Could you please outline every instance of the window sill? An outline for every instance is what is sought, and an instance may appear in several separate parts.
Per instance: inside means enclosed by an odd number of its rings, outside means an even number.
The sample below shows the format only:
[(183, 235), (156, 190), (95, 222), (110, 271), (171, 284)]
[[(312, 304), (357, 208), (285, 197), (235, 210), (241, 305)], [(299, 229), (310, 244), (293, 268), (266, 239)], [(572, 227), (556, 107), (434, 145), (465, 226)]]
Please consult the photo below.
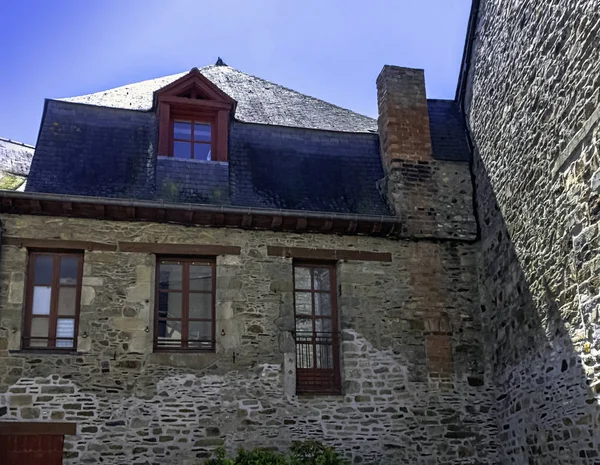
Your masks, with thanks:
[(219, 165), (228, 166), (229, 164), (228, 162), (224, 161), (203, 160), (199, 159), (191, 159), (177, 158), (170, 156), (161, 155), (157, 157), (160, 160), (168, 160), (172, 162), (194, 163), (201, 164), (215, 164)]
[(22, 354), (29, 355), (87, 355), (87, 353), (72, 350), (50, 349), (20, 349), (16, 350), (8, 350), (9, 354), (24, 355)]

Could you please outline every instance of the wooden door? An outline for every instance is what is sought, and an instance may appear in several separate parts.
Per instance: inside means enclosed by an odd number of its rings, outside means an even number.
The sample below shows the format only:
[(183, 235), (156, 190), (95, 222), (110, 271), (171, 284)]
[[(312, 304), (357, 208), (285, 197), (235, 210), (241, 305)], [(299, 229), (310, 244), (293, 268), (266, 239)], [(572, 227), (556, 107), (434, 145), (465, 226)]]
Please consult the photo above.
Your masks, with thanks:
[(63, 435), (59, 435), (47, 434), (43, 435), (27, 434), (19, 434), (17, 435), (0, 435), (0, 464), (5, 465), (62, 465), (63, 447)]

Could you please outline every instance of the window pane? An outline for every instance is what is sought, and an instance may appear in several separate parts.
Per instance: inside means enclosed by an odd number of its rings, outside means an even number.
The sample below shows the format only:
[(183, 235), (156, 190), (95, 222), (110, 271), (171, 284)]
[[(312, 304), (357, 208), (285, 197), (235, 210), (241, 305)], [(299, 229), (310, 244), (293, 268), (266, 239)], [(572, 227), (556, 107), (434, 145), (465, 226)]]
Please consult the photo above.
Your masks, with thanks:
[(189, 286), (190, 290), (203, 291), (212, 291), (212, 267), (205, 265), (198, 265), (190, 264), (190, 284)]
[(52, 283), (53, 267), (53, 257), (47, 255), (35, 256), (34, 275), (34, 284), (40, 285), (42, 284), (46, 284), (50, 285)]
[(191, 143), (187, 142), (174, 141), (174, 148), (173, 155), (175, 158), (190, 159), (191, 157)]
[(77, 283), (78, 269), (78, 265), (79, 261), (77, 257), (61, 257), (60, 262), (60, 284), (65, 284), (74, 285)]
[(174, 122), (174, 139), (180, 139), (191, 140), (191, 123), (187, 122)]
[(314, 268), (314, 284), (315, 290), (330, 290), (330, 270), (326, 268)]
[(304, 337), (308, 337), (306, 333), (310, 332), (311, 334), (313, 331), (313, 320), (311, 319), (303, 319), (297, 318), (296, 321), (296, 332), (305, 333), (301, 335)]
[(47, 338), (49, 333), (49, 318), (32, 318), (31, 329), (31, 336), (32, 338), (36, 337), (40, 337)]
[(51, 293), (51, 286), (34, 286), (33, 291), (33, 298), (32, 313), (35, 315), (49, 315), (50, 311)]
[(296, 315), (312, 315), (312, 294), (307, 292), (295, 292), (295, 311)]
[[(315, 321), (316, 331), (319, 333), (323, 332), (324, 333), (331, 333), (332, 331), (332, 320), (329, 318), (323, 318), (321, 319), (316, 319)], [(324, 335), (319, 335), (319, 338), (326, 338), (328, 341), (330, 336), (323, 334)]]
[(76, 304), (77, 288), (73, 287), (59, 287), (58, 310), (58, 315), (75, 315), (76, 308)]
[(313, 354), (313, 347), (312, 343), (303, 344), (301, 343), (296, 345), (297, 358), (296, 363), (297, 368), (313, 368), (314, 363)]
[(299, 267), (295, 267), (295, 289), (311, 290), (311, 277), (309, 268)]
[(182, 316), (182, 293), (178, 292), (159, 292), (158, 300), (159, 309), (159, 318), (171, 318), (180, 319)]
[(210, 142), (211, 138), (211, 128), (210, 124), (194, 123), (194, 141), (201, 141)]
[(212, 294), (198, 293), (189, 293), (189, 318), (192, 319), (198, 318), (205, 319), (212, 319)]
[[(174, 321), (159, 321), (158, 328), (158, 337), (159, 343), (164, 342), (171, 345), (179, 346), (182, 335), (182, 321)], [(173, 341), (177, 341), (176, 345)]]
[(74, 340), (72, 339), (57, 339), (56, 342), (55, 346), (58, 348), (72, 348), (74, 344)]
[(183, 268), (181, 264), (173, 263), (161, 263), (159, 266), (159, 289), (168, 289), (172, 290), (175, 289), (177, 290), (182, 289), (182, 278)]
[(333, 348), (332, 343), (330, 339), (323, 339), (316, 345), (317, 359), (317, 368), (326, 369), (333, 369)]
[[(57, 320), (56, 335), (57, 339), (60, 338), (74, 338), (75, 320), (70, 318), (58, 318)], [(67, 346), (68, 347), (71, 345)]]
[(189, 332), (188, 336), (189, 340), (202, 341), (211, 341), (212, 337), (212, 322), (189, 322)]
[(206, 160), (210, 161), (211, 159), (211, 146), (210, 144), (200, 143), (195, 143), (194, 154), (194, 159), (199, 160)]
[(315, 315), (320, 316), (331, 316), (331, 297), (329, 293), (315, 293), (314, 297), (315, 299)]

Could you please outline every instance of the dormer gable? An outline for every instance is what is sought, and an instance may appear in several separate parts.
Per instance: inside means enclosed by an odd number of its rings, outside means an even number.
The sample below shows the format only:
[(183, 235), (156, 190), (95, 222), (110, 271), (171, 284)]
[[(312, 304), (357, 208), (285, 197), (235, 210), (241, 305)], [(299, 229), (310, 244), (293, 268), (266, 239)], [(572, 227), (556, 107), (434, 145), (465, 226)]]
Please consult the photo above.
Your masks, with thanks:
[(157, 111), (159, 120), (159, 132), (158, 155), (186, 159), (227, 162), (227, 146), (229, 122), (235, 111), (236, 101), (221, 90), (202, 74), (197, 68), (193, 68), (189, 73), (155, 92), (154, 97), (154, 106)]

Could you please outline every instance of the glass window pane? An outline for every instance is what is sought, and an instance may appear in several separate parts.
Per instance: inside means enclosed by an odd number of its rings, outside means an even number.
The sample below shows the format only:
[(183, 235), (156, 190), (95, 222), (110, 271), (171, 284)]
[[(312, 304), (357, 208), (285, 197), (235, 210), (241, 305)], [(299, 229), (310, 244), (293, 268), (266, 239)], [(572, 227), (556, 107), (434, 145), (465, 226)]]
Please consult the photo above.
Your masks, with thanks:
[(33, 339), (29, 341), (29, 347), (43, 348), (47, 348), (48, 346), (48, 339)]
[(194, 154), (194, 159), (199, 160), (206, 160), (210, 161), (211, 159), (211, 146), (210, 144), (200, 143), (195, 143)]
[(59, 287), (58, 308), (58, 315), (75, 315), (76, 308), (76, 304), (77, 288), (73, 287)]
[(159, 289), (163, 289), (178, 290), (182, 288), (183, 265), (176, 263), (161, 263), (159, 266)]
[(182, 336), (182, 322), (170, 320), (171, 321), (158, 321), (158, 337), (159, 343), (165, 343), (171, 346), (178, 346), (182, 344), (180, 343)]
[(212, 294), (198, 293), (189, 293), (189, 318), (192, 319), (198, 318), (205, 319), (212, 319)]
[(74, 338), (75, 319), (70, 318), (57, 318), (56, 337), (58, 338)]
[(295, 285), (295, 289), (311, 290), (311, 276), (309, 268), (299, 267), (295, 267), (294, 273)]
[(189, 340), (202, 341), (211, 341), (212, 337), (212, 322), (189, 322), (189, 332), (188, 336)]
[(31, 329), (31, 333), (30, 335), (32, 338), (36, 337), (40, 337), (47, 338), (49, 334), (49, 318), (32, 318)]
[(315, 290), (330, 290), (330, 280), (331, 282), (330, 274), (330, 270), (326, 268), (314, 268), (314, 284)]
[(329, 293), (315, 293), (314, 297), (315, 299), (315, 315), (320, 316), (331, 316), (331, 297)]
[(312, 294), (307, 292), (295, 292), (295, 311), (296, 315), (312, 315)]
[(205, 291), (212, 291), (212, 267), (205, 265), (198, 265), (190, 264), (190, 282), (189, 286), (190, 290)]
[(55, 347), (60, 348), (72, 348), (74, 344), (74, 340), (72, 339), (57, 339), (56, 342)]
[(327, 369), (333, 369), (333, 349), (330, 339), (324, 339), (317, 343), (316, 347), (317, 355), (317, 364), (316, 368)]
[(210, 124), (194, 123), (194, 141), (201, 141), (210, 142), (211, 138), (211, 128)]
[(174, 122), (174, 139), (180, 139), (191, 140), (191, 122)]
[(171, 318), (180, 319), (182, 316), (182, 293), (178, 292), (159, 292), (158, 300), (159, 309), (159, 318)]
[(34, 284), (40, 285), (43, 284), (48, 284), (48, 285), (52, 283), (53, 267), (53, 261), (54, 257), (46, 255), (35, 256), (34, 275)]
[(175, 158), (190, 159), (191, 157), (191, 143), (187, 142), (174, 141), (174, 148), (173, 155)]
[[(319, 333), (331, 333), (332, 331), (332, 320), (329, 318), (321, 318), (315, 320), (315, 324), (316, 330)], [(320, 338), (329, 338), (330, 336), (326, 334), (322, 334), (324, 335), (319, 335)]]
[(300, 333), (301, 336), (306, 337), (307, 337), (307, 334), (312, 335), (313, 329), (313, 320), (311, 319), (305, 319), (297, 318), (296, 321), (296, 332)]
[(305, 344), (301, 343), (297, 343), (296, 347), (297, 357), (296, 364), (297, 368), (313, 368), (314, 363), (313, 352), (313, 346), (310, 342)]
[(74, 285), (77, 283), (78, 271), (78, 267), (79, 261), (77, 257), (61, 257), (60, 262), (60, 284)]
[(51, 286), (34, 286), (33, 291), (33, 296), (32, 313), (35, 315), (50, 315), (51, 291)]

